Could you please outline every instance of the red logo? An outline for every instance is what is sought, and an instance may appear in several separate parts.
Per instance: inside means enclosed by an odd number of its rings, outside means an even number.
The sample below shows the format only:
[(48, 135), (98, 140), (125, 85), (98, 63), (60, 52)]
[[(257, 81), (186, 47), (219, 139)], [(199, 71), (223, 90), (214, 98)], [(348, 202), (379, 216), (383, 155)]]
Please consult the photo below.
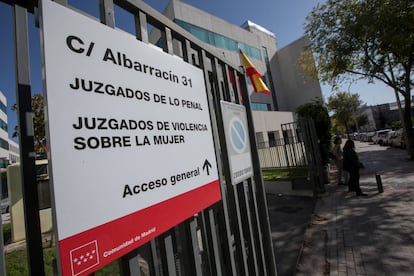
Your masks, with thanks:
[(97, 240), (90, 242), (70, 251), (70, 255), (72, 271), (72, 275), (76, 276), (82, 273), (99, 264)]

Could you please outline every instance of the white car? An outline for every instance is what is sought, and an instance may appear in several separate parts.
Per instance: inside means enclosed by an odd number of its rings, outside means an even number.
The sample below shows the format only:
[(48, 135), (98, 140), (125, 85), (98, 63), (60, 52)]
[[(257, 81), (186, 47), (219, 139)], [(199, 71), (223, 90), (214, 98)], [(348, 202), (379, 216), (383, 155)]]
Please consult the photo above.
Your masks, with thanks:
[(387, 132), (383, 140), (382, 145), (389, 146), (391, 146), (392, 141), (394, 138), (396, 134), (396, 131), (389, 131), (391, 132)]
[(386, 129), (382, 130), (376, 131), (375, 135), (372, 138), (373, 143), (376, 144), (383, 145), (388, 132), (393, 131), (390, 129)]
[(390, 138), (389, 141), (389, 145), (392, 147), (398, 147), (402, 148), (403, 146), (403, 129), (401, 128), (397, 130), (396, 130)]

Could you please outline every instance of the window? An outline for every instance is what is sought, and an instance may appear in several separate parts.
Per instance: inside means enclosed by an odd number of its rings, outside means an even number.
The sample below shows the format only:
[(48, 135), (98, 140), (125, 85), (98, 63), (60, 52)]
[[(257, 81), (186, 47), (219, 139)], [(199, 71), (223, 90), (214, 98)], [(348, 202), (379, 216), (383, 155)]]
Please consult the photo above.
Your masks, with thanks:
[(4, 122), (1, 118), (0, 121), (0, 128), (1, 128), (7, 132), (8, 131), (8, 127), (6, 122)]
[(1, 101), (0, 102), (0, 110), (4, 112), (5, 113), (7, 113), (7, 108), (5, 104)]
[(5, 140), (1, 138), (0, 139), (0, 147), (4, 149), (9, 150), (9, 143)]
[(269, 111), (270, 109), (270, 108), (269, 104), (261, 103), (251, 103), (251, 108), (252, 110), (261, 111)]
[(4, 158), (0, 158), (0, 168), (7, 168), (7, 167), (9, 164), (8, 160)]
[(256, 59), (261, 60), (261, 54), (259, 49), (253, 47), (235, 40), (213, 32), (207, 30), (177, 19), (175, 19), (174, 22), (195, 36), (202, 41), (213, 46), (231, 51), (237, 52), (239, 48), (243, 51), (246, 55)]

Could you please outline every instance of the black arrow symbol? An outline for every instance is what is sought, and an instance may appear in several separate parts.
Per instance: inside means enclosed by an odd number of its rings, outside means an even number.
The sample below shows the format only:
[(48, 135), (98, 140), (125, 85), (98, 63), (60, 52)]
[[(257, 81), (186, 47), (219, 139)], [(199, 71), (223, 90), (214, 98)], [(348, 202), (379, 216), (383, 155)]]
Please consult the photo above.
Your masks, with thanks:
[(209, 168), (210, 168), (212, 167), (208, 160), (206, 159), (202, 167), (204, 171), (205, 170), (207, 171), (207, 175), (209, 175)]

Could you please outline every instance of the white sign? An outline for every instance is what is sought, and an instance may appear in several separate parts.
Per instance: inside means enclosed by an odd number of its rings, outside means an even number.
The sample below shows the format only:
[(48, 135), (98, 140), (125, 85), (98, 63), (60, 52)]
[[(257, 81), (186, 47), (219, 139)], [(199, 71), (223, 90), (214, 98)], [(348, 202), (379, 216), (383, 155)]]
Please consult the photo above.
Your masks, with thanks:
[(244, 106), (231, 103), (225, 101), (221, 101), (221, 108), (223, 116), (223, 122), (230, 165), (231, 175), (231, 180), (233, 185), (237, 184), (246, 179), (250, 178), (253, 174), (248, 128), (247, 122), (246, 111)]
[[(62, 273), (66, 275), (88, 274), (137, 247), (212, 204), (221, 199), (210, 119), (203, 72), (178, 58), (162, 52), (159, 48), (142, 43), (127, 33), (113, 29), (49, 0), (42, 2), (42, 29), (48, 124), (54, 196), (54, 206), (60, 250)], [(87, 253), (94, 257), (87, 264), (79, 263), (79, 256)]]

